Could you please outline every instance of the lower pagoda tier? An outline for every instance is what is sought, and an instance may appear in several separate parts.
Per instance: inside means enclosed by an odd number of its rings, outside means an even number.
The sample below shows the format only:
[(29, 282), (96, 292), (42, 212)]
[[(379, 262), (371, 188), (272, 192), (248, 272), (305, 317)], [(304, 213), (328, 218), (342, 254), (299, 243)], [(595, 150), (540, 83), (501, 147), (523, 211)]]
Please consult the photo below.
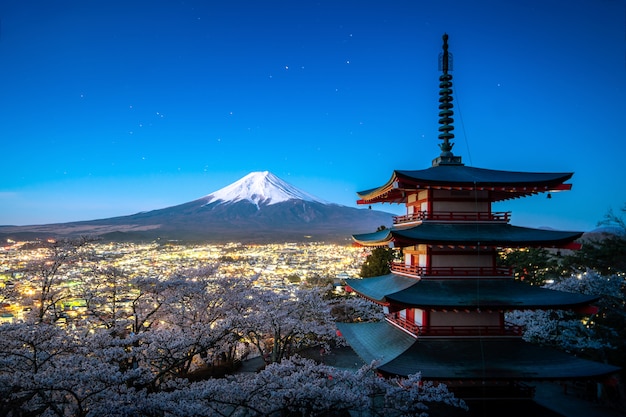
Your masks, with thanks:
[(425, 222), (416, 226), (404, 228), (396, 227), (365, 234), (353, 235), (353, 239), (358, 243), (365, 246), (377, 246), (386, 245), (393, 241), (393, 246), (402, 247), (411, 246), (416, 244), (437, 245), (456, 245), (479, 246), (506, 247), (510, 248), (535, 246), (548, 247), (564, 247), (581, 236), (583, 232), (573, 232), (528, 228), (502, 223), (449, 223)]
[(338, 329), (359, 357), (366, 363), (375, 362), (376, 369), (384, 375), (407, 376), (420, 373), (423, 380), (438, 381), (507, 381), (562, 380), (588, 378), (599, 378), (618, 371), (618, 367), (583, 359), (552, 349), (528, 343), (520, 339), (487, 339), (475, 338), (459, 339), (439, 338), (417, 339), (386, 322), (373, 323), (337, 323)]
[(584, 308), (599, 298), (595, 296), (551, 290), (518, 282), (511, 279), (474, 279), (470, 278), (458, 279), (418, 279), (392, 274), (377, 277), (345, 280), (349, 289), (377, 303), (388, 306), (391, 311), (417, 307), (422, 309), (449, 310), (460, 309), (506, 310), (547, 309), (571, 309)]

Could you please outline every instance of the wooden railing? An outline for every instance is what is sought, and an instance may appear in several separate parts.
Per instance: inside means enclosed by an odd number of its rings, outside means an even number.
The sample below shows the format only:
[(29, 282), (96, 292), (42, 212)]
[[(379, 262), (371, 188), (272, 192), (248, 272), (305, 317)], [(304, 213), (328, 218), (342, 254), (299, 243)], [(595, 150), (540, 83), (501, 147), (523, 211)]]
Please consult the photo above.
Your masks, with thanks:
[(509, 222), (511, 212), (495, 212), (491, 213), (485, 212), (437, 212), (420, 211), (405, 215), (393, 216), (393, 224), (400, 224), (404, 223), (428, 220), (449, 221), (480, 221)]
[(392, 262), (390, 266), (392, 271), (394, 272), (406, 274), (414, 276), (427, 277), (450, 276), (456, 277), (479, 276), (483, 277), (490, 276), (496, 276), (501, 277), (512, 276), (512, 269), (507, 267), (432, 267), (428, 268), (415, 265), (409, 265), (399, 262)]
[(421, 333), (421, 328), (417, 324), (409, 322), (405, 319), (401, 317), (398, 313), (390, 313), (385, 316), (386, 320), (407, 331), (411, 334), (416, 337)]
[(431, 326), (422, 330), (421, 335), (426, 336), (522, 336), (522, 327), (520, 326), (507, 324), (503, 327), (497, 326)]
[(436, 336), (440, 337), (457, 336), (517, 336), (521, 336), (524, 327), (508, 323), (503, 326), (490, 326), (486, 325), (480, 326), (418, 326), (417, 324), (409, 322), (397, 313), (386, 314), (386, 320), (416, 336)]

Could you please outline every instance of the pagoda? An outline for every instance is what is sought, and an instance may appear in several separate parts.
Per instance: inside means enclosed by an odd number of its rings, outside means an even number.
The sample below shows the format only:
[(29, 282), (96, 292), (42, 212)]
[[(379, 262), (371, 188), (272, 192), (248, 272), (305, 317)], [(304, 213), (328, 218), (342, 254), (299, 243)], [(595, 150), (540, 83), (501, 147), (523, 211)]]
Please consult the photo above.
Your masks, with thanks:
[(506, 396), (532, 396), (523, 388), (528, 381), (586, 379), (599, 378), (615, 372), (618, 368), (522, 341), (522, 328), (505, 322), (505, 312), (515, 310), (560, 309), (587, 311), (597, 296), (560, 292), (515, 281), (511, 269), (497, 266), (498, 251), (510, 248), (570, 248), (582, 232), (546, 230), (510, 225), (510, 212), (492, 212), (492, 203), (556, 191), (570, 190), (572, 173), (519, 172), (485, 169), (463, 165), (461, 157), (453, 154), (453, 97), (448, 38), (444, 33), (440, 64), (439, 123), (440, 155), (433, 160), (431, 167), (419, 170), (395, 170), (388, 181), (381, 186), (358, 193), (358, 204), (389, 203), (405, 204), (407, 214), (395, 216), (392, 228), (352, 236), (358, 244), (369, 247), (388, 246), (399, 250), (401, 261), (391, 263), (391, 274), (370, 278), (346, 280), (347, 289), (381, 306), (387, 318), (382, 322), (338, 324), (340, 332), (355, 352), (367, 363), (375, 361), (377, 372), (387, 376), (406, 376), (420, 372), (423, 380), (443, 382), (462, 396), (472, 386), (480, 388), (481, 395), (491, 396), (502, 387), (508, 390)]

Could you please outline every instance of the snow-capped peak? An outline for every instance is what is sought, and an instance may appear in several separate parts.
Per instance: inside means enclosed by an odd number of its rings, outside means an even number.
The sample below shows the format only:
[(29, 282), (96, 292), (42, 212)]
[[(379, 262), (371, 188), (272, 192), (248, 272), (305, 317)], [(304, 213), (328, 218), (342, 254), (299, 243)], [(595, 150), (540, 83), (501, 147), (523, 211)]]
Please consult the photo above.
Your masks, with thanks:
[(247, 200), (258, 206), (262, 204), (267, 205), (275, 204), (293, 199), (316, 202), (327, 204), (329, 203), (302, 191), (282, 180), (267, 170), (261, 172), (253, 172), (245, 176), (239, 180), (217, 191), (206, 196), (205, 199), (208, 203), (220, 200), (223, 202), (234, 202), (243, 200)]

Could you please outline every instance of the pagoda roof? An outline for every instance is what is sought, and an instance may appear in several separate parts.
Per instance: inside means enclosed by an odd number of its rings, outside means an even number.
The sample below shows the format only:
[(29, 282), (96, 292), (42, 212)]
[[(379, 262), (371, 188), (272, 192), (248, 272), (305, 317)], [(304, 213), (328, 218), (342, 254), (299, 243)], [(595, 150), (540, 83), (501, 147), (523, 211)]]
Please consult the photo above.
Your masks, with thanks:
[(572, 185), (563, 183), (571, 178), (574, 173), (548, 173), (508, 171), (485, 169), (461, 165), (440, 165), (420, 170), (395, 170), (389, 180), (381, 186), (372, 189), (356, 192), (360, 199), (359, 203), (364, 204), (380, 202), (399, 203), (406, 203), (407, 191), (425, 189), (478, 190), (485, 190), (492, 191), (491, 197), (492, 201), (498, 201), (531, 195), (541, 192), (556, 191), (570, 189)]
[(555, 380), (599, 377), (613, 373), (621, 368), (580, 358), (549, 348), (532, 344), (519, 339), (496, 339), (486, 338), (478, 339), (422, 338), (415, 339), (396, 327), (386, 322), (373, 323), (337, 323), (337, 327), (355, 352), (367, 363), (376, 362), (376, 367), (380, 372), (391, 375), (406, 376), (418, 373), (426, 380)]
[(411, 287), (419, 282), (416, 278), (411, 278), (395, 274), (388, 274), (382, 276), (366, 278), (360, 278), (346, 279), (345, 282), (351, 289), (364, 296), (374, 301), (381, 303), (386, 303), (386, 296), (406, 289)]
[(395, 246), (404, 247), (419, 244), (445, 245), (485, 246), (508, 247), (526, 247), (530, 246), (549, 247), (559, 247), (564, 246), (582, 236), (582, 232), (561, 231), (529, 228), (502, 223), (444, 223), (427, 221), (409, 228), (395, 227), (371, 233), (353, 235), (353, 239), (358, 243), (365, 246), (377, 246), (386, 245), (393, 241)]
[(354, 291), (376, 302), (394, 305), (402, 308), (415, 307), (426, 309), (482, 309), (486, 310), (515, 309), (570, 309), (586, 306), (600, 298), (596, 296), (552, 290), (530, 285), (509, 279), (464, 278), (460, 279), (418, 279), (392, 274), (377, 277), (346, 280), (346, 284)]

